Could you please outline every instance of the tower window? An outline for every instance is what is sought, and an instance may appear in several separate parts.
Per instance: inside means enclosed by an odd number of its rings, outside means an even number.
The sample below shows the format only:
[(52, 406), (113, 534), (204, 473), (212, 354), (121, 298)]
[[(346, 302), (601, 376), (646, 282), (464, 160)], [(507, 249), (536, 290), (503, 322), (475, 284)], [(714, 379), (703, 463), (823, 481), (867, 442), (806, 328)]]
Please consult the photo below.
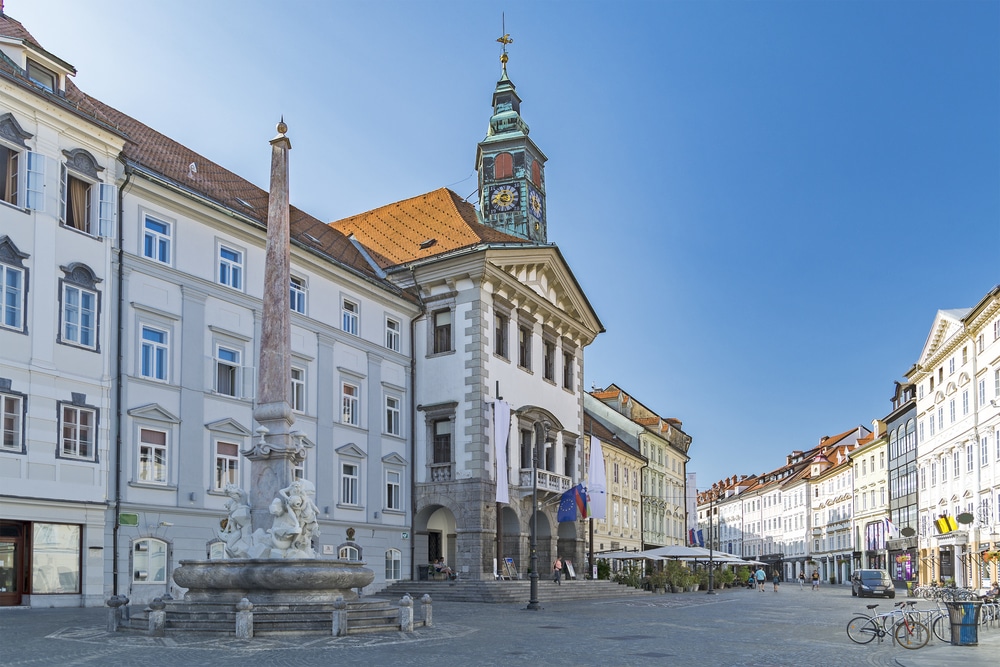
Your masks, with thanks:
[(501, 153), (496, 156), (494, 164), (494, 178), (498, 180), (502, 179), (511, 178), (513, 175), (513, 160), (510, 153)]
[(533, 184), (537, 187), (541, 187), (541, 165), (537, 160), (533, 160), (531, 168), (531, 177)]

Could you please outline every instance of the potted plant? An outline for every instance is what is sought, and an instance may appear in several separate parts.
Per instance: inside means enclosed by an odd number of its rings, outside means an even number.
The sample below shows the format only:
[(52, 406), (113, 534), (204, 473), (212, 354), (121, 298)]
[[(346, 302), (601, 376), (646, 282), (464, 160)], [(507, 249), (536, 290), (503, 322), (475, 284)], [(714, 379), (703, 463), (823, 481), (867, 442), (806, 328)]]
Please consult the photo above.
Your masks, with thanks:
[(686, 574), (686, 570), (677, 560), (668, 560), (664, 567), (664, 574), (666, 578), (666, 585), (670, 587), (671, 592), (676, 593), (680, 592), (685, 584)]
[(729, 568), (723, 569), (717, 574), (716, 579), (720, 583), (720, 587), (724, 588), (727, 587), (731, 587), (736, 579), (736, 574)]
[(663, 593), (667, 585), (667, 577), (665, 572), (661, 569), (653, 572), (649, 577), (649, 582), (653, 592), (656, 593)]

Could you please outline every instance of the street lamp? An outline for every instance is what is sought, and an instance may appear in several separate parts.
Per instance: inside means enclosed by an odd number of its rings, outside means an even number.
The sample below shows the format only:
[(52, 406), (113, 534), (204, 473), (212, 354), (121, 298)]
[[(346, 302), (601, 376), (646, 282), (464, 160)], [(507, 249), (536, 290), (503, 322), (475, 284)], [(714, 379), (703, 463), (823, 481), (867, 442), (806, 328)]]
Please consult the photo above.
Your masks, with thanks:
[(539, 449), (544, 452), (544, 443), (549, 427), (548, 422), (536, 422), (534, 426), (535, 441), (532, 458), (532, 479), (533, 483), (532, 506), (532, 521), (530, 541), (530, 598), (526, 610), (542, 610), (538, 598), (538, 577), (537, 533), (538, 491), (537, 477), (538, 463), (538, 455)]

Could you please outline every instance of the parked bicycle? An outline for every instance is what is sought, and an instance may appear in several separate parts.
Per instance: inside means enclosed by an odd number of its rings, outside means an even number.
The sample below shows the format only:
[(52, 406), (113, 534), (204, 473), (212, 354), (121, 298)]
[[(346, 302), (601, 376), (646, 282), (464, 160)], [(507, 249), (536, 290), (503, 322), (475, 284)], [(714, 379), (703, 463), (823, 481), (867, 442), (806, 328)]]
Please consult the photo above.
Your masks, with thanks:
[(931, 632), (925, 624), (918, 620), (916, 612), (904, 609), (907, 603), (901, 602), (894, 605), (895, 609), (887, 613), (879, 614), (874, 611), (879, 605), (866, 605), (870, 615), (860, 615), (851, 619), (847, 625), (847, 635), (853, 642), (860, 644), (866, 644), (877, 638), (881, 642), (887, 634), (897, 645), (907, 649), (917, 649), (927, 645)]

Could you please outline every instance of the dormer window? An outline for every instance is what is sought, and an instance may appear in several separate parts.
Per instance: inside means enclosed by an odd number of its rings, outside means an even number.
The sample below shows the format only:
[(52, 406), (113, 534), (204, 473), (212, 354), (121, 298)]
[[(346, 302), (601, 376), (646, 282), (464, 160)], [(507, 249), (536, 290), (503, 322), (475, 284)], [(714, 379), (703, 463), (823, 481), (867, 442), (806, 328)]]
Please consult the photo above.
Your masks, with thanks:
[(33, 61), (28, 58), (26, 71), (28, 79), (37, 85), (51, 92), (55, 92), (57, 88), (58, 77), (55, 73)]

